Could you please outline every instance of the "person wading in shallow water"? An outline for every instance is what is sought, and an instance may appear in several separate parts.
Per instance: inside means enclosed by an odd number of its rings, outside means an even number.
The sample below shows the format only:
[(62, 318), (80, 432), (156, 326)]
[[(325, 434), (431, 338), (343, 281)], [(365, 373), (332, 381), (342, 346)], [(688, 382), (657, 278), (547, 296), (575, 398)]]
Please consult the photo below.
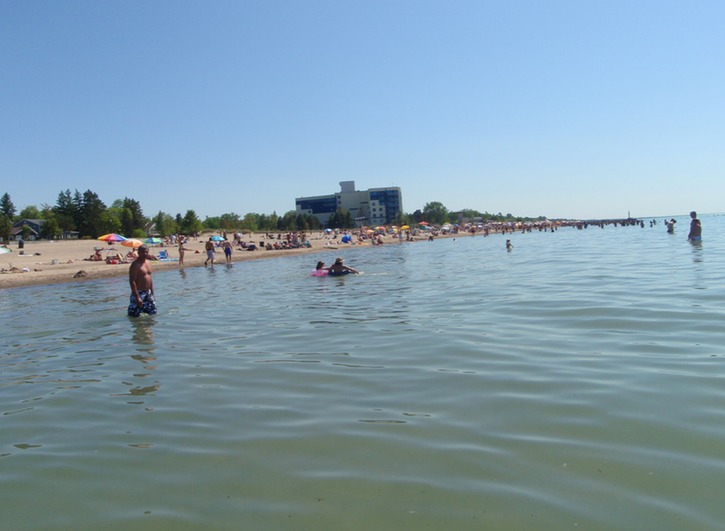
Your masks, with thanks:
[(141, 313), (154, 314), (158, 313), (155, 303), (151, 264), (147, 261), (148, 253), (148, 247), (143, 245), (138, 248), (138, 256), (132, 263), (129, 269), (129, 281), (131, 292), (128, 310), (128, 316), (138, 317)]
[(697, 213), (693, 210), (690, 214), (691, 219), (690, 230), (688, 237), (688, 241), (699, 241), (702, 239), (701, 235), (702, 231), (701, 222), (697, 217)]
[(207, 258), (205, 261), (205, 266), (207, 265), (210, 260), (211, 260), (211, 264), (213, 268), (214, 262), (215, 252), (214, 248), (214, 244), (211, 237), (208, 240), (205, 245), (205, 249), (207, 254)]

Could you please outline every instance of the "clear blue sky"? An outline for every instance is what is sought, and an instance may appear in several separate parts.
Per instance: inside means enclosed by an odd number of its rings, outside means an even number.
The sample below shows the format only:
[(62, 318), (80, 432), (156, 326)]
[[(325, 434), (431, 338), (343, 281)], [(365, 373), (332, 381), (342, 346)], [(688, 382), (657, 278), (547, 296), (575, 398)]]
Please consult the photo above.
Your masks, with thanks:
[(725, 1), (613, 0), (589, 1), (441, 0), (81, 1), (0, 0), (0, 193), (8, 192), (18, 210), (30, 205), (55, 204), (60, 190), (94, 190), (107, 205), (126, 196), (140, 201), (145, 214), (196, 212), (201, 218), (232, 212), (283, 213), (294, 208), (295, 197), (335, 193), (343, 180), (355, 180), (358, 189), (400, 185), (406, 213), (438, 200), (451, 210), (466, 208), (505, 214), (577, 218), (668, 215), (725, 211)]

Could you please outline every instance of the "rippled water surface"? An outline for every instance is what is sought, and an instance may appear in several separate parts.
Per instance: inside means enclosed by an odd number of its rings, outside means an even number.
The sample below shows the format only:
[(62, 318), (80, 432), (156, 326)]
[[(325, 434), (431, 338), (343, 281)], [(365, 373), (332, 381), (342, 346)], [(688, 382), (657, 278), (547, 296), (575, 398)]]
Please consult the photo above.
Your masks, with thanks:
[[(725, 519), (725, 216), (703, 216), (705, 242), (696, 246), (685, 241), (687, 219), (680, 218), (677, 235), (666, 235), (663, 225), (469, 237), (337, 251), (365, 274), (334, 279), (308, 275), (318, 257), (330, 261), (331, 253), (155, 273), (159, 315), (131, 320), (124, 315), (129, 293), (125, 279), (0, 291), (4, 327), (0, 344), (0, 498), (2, 529), (392, 529), (719, 529)], [(506, 237), (516, 246), (505, 251)]]

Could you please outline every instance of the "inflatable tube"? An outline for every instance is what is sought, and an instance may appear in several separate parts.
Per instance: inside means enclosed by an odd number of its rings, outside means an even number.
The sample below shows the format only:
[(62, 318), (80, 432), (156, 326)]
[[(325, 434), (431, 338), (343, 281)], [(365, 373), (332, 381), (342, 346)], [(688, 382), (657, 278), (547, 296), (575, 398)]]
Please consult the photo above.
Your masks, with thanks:
[(350, 271), (344, 270), (346, 271), (338, 272), (334, 272), (330, 271), (328, 274), (330, 275), (328, 276), (340, 276), (347, 275), (351, 273)]
[(318, 270), (315, 270), (311, 272), (311, 275), (320, 277), (323, 276), (327, 276), (329, 272), (328, 271), (327, 269), (322, 269)]

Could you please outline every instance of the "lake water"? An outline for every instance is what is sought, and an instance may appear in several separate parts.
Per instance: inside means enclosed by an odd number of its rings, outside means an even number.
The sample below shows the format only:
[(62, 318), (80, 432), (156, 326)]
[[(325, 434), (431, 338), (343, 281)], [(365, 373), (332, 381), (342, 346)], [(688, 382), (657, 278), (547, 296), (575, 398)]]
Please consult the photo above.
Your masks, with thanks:
[[(702, 216), (705, 240), (697, 246), (686, 242), (688, 219), (680, 216), (676, 235), (667, 235), (661, 222), (653, 227), (562, 228), (556, 232), (467, 237), (336, 251), (365, 275), (322, 279), (309, 274), (318, 258), (331, 261), (328, 253), (155, 273), (159, 315), (131, 320), (124, 314), (129, 295), (126, 278), (0, 291), (3, 331), (0, 341), (0, 525), (3, 530), (216, 529), (402, 530), (437, 529), (722, 529), (725, 512), (725, 216)], [(505, 251), (506, 237), (516, 246)]]

